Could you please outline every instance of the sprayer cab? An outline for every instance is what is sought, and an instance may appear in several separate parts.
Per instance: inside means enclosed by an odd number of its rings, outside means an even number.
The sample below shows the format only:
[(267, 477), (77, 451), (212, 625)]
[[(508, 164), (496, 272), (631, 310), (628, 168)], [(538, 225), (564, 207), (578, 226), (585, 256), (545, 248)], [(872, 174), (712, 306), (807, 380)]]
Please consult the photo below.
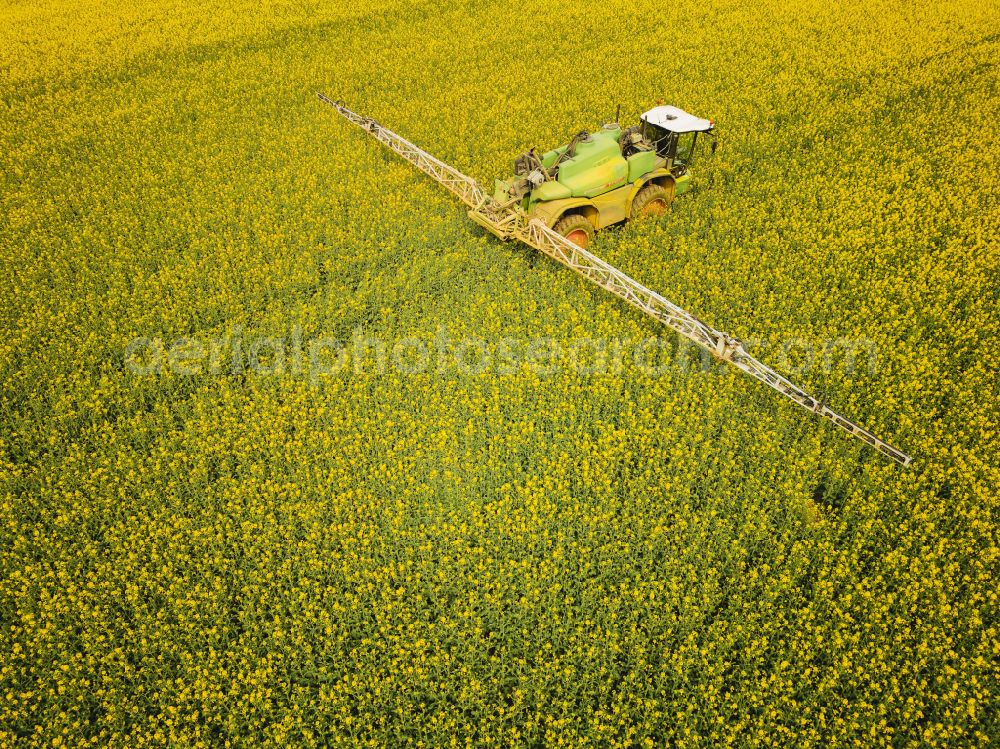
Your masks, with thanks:
[(656, 152), (672, 163), (672, 171), (678, 176), (685, 174), (692, 162), (699, 133), (712, 133), (714, 126), (714, 121), (696, 117), (674, 106), (658, 106), (643, 114), (640, 118), (643, 137), (654, 145)]

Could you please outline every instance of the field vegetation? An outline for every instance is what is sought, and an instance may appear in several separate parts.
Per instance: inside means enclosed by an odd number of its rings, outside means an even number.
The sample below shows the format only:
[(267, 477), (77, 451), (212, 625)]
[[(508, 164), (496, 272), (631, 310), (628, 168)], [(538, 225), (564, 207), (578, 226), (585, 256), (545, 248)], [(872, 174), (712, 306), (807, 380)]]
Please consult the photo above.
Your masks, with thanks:
[[(998, 743), (998, 279), (1000, 275), (1000, 8), (994, 2), (780, 1), (374, 3), (2, 0), (0, 30), (0, 746), (982, 746)], [(905, 470), (725, 366), (641, 368), (632, 357), (594, 372), (566, 365), (568, 342), (666, 336), (654, 323), (524, 246), (501, 243), (474, 225), (448, 193), (340, 119), (314, 97), (318, 88), (487, 183), (529, 146), (551, 147), (622, 112), (628, 123), (660, 98), (715, 121), (721, 146), (665, 217), (604, 232), (590, 249), (718, 328), (757, 342), (760, 357), (915, 457)], [(544, 371), (523, 362), (471, 372), (450, 364), (415, 369), (370, 365), (322, 375), (297, 371), (290, 357), (262, 371), (232, 364), (255, 338), (352, 339), (385, 341), (552, 340), (564, 351)], [(227, 364), (137, 374), (129, 345), (136, 341), (221, 340)], [(853, 366), (838, 354), (826, 368), (778, 356), (789, 339), (820, 347), (842, 338), (875, 346), (876, 366)]]

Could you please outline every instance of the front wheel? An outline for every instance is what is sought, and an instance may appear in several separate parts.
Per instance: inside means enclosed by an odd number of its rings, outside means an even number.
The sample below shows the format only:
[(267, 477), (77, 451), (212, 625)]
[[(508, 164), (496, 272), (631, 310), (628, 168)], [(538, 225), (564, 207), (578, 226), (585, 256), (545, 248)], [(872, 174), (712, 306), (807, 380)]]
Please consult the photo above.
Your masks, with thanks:
[(671, 182), (668, 187), (653, 183), (648, 184), (641, 188), (633, 200), (630, 215), (632, 220), (646, 216), (658, 216), (664, 213), (674, 197), (673, 183)]
[(594, 238), (595, 232), (593, 225), (586, 217), (580, 214), (570, 214), (559, 219), (553, 226), (554, 231), (580, 247), (586, 249)]

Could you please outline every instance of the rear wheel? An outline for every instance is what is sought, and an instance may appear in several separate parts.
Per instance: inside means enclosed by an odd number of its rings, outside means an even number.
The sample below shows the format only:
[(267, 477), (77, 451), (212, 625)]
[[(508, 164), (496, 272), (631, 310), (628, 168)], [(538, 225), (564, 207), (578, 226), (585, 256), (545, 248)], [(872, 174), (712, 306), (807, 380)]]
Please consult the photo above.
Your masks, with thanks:
[(584, 249), (588, 247), (595, 235), (594, 227), (586, 217), (580, 214), (571, 214), (562, 217), (553, 225), (553, 230)]
[(635, 219), (647, 216), (658, 216), (663, 214), (673, 199), (674, 195), (673, 183), (671, 181), (668, 187), (653, 183), (648, 184), (641, 188), (633, 200), (631, 210), (631, 218)]

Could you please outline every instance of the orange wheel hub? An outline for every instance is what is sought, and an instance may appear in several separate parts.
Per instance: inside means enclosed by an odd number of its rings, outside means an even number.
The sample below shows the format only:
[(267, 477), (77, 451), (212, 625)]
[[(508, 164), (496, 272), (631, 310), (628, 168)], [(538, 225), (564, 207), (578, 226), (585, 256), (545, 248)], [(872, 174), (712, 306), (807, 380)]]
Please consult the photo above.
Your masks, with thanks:
[(655, 216), (662, 215), (665, 211), (667, 206), (665, 201), (661, 199), (657, 199), (649, 202), (642, 210), (642, 215), (647, 216)]

